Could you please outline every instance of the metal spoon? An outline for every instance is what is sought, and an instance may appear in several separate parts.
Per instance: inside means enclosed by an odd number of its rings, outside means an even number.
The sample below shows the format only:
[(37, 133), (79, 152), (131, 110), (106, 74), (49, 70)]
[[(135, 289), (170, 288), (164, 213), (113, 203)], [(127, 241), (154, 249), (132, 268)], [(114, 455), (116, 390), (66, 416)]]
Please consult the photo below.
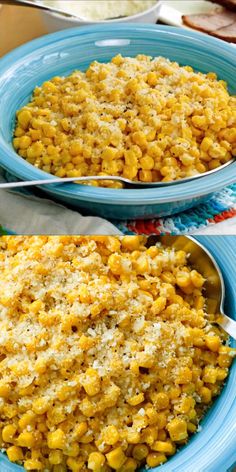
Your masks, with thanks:
[(18, 188), (32, 186), (38, 186), (52, 184), (58, 184), (78, 182), (95, 181), (105, 181), (105, 180), (122, 182), (128, 186), (133, 186), (137, 188), (142, 187), (148, 188), (153, 187), (164, 187), (174, 185), (193, 180), (209, 175), (221, 170), (234, 162), (233, 158), (225, 164), (217, 168), (207, 172), (200, 174), (195, 175), (181, 179), (168, 182), (149, 182), (133, 181), (129, 179), (119, 176), (109, 176), (111, 175), (103, 176), (89, 176), (79, 177), (57, 178), (57, 177), (45, 179), (28, 181), (21, 181), (1, 183), (0, 185), (0, 189), (5, 189)]
[(43, 10), (52, 12), (53, 13), (62, 14), (80, 20), (85, 21), (88, 19), (80, 17), (76, 15), (73, 15), (57, 7), (53, 6), (46, 5), (42, 3), (36, 1), (30, 0), (1, 0), (2, 3), (7, 5), (20, 6), (20, 5), (28, 7), (32, 7)]
[[(75, 14), (70, 14), (69, 12), (54, 6), (51, 6), (43, 4), (43, 3), (31, 0), (1, 0), (3, 4), (10, 5), (20, 5), (28, 7), (32, 7), (43, 10), (48, 11), (53, 13), (62, 14), (66, 16), (71, 17), (78, 20), (85, 21), (89, 21), (89, 19), (84, 17), (79, 16)], [(125, 17), (123, 16), (119, 16), (115, 17), (111, 17), (105, 19), (110, 20), (121, 19)]]
[(204, 286), (205, 291), (204, 294), (206, 298), (206, 311), (212, 314), (216, 314), (216, 318), (215, 322), (220, 326), (231, 336), (236, 340), (236, 321), (228, 317), (224, 312), (225, 288), (222, 272), (212, 254), (201, 244), (191, 236), (153, 236), (148, 237), (146, 245), (149, 247), (158, 243), (160, 243), (168, 247), (172, 247), (178, 250), (183, 250), (189, 255), (188, 260), (193, 268), (200, 272), (206, 280)]

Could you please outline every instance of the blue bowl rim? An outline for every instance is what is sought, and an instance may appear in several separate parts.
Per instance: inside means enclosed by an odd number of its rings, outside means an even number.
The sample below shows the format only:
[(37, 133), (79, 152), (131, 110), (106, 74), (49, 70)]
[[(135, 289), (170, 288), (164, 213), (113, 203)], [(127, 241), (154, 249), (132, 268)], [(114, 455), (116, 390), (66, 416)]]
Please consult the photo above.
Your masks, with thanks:
[[(116, 205), (137, 205), (172, 202), (184, 200), (189, 200), (216, 192), (236, 181), (236, 162), (214, 174), (191, 181), (161, 188), (144, 189), (109, 189), (71, 184), (64, 184), (63, 186), (49, 185), (42, 188), (55, 194), (77, 200), (84, 200), (99, 203), (106, 203)], [(120, 23), (116, 25), (104, 24), (71, 28), (37, 38), (17, 48), (3, 57), (0, 61), (0, 91), (2, 80), (10, 67), (17, 68), (17, 61), (53, 43), (57, 43), (69, 38), (87, 36), (101, 33), (110, 33), (114, 36), (115, 31), (123, 32), (126, 36), (131, 31), (161, 34), (163, 36), (172, 35), (175, 41), (181, 38), (187, 41), (194, 40), (199, 46), (209, 49), (209, 57), (211, 48), (221, 55), (224, 53), (225, 59), (229, 60), (231, 64), (235, 62), (235, 48), (217, 39), (195, 31), (189, 31), (175, 27), (146, 24)], [(17, 177), (29, 180), (52, 177), (50, 175), (28, 163), (24, 159), (19, 157), (15, 151), (10, 149), (0, 134), (0, 144), (1, 150), (7, 159), (8, 165), (0, 154), (0, 165)]]

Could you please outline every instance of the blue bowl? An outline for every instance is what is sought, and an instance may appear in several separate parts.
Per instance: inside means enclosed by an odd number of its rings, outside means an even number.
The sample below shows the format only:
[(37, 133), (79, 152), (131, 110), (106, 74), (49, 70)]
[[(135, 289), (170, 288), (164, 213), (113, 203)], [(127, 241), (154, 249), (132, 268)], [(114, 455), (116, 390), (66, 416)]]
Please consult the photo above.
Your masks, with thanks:
[[(74, 29), (69, 29), (39, 38), (15, 50), (3, 58), (0, 63), (0, 164), (18, 178), (27, 180), (49, 178), (49, 174), (37, 169), (16, 154), (11, 144), (16, 110), (28, 102), (34, 88), (55, 75), (66, 75), (77, 69), (85, 70), (93, 60), (108, 61), (118, 53), (127, 56), (135, 56), (139, 53), (155, 56), (162, 55), (182, 64), (187, 64), (202, 72), (215, 71), (221, 79), (228, 81), (230, 93), (235, 93), (235, 48), (220, 41), (202, 34), (165, 26), (129, 24), (112, 25), (108, 24)], [(186, 210), (207, 200), (216, 192), (236, 181), (236, 162), (214, 174), (190, 182), (180, 183), (164, 188), (142, 189), (125, 189), (121, 190), (98, 188), (72, 184), (65, 184), (61, 186), (54, 184), (41, 188), (55, 199), (91, 214), (96, 214), (106, 218), (125, 219), (149, 218), (170, 215)]]
[[(232, 467), (236, 462), (236, 362), (234, 362), (222, 392), (208, 412), (201, 423), (201, 432), (193, 435), (189, 443), (184, 447), (164, 465), (151, 470), (154, 472), (227, 472), (232, 471)], [(225, 312), (230, 316), (236, 318), (236, 292), (235, 288), (236, 270), (236, 255), (235, 251), (236, 243), (236, 236), (199, 236), (195, 238), (206, 247), (212, 253), (222, 270), (226, 288), (226, 295)], [(7, 460), (6, 456), (0, 453), (0, 472), (23, 472), (22, 467), (12, 464)], [(231, 342), (231, 346), (236, 347), (236, 340)], [(145, 469), (139, 472), (145, 472)]]

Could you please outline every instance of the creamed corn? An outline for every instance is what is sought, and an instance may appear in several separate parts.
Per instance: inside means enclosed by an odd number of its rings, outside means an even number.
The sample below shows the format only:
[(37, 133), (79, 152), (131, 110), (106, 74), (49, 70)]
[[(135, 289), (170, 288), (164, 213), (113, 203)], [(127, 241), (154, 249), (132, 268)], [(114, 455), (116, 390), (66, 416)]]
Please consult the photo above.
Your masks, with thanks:
[(225, 344), (226, 334), (213, 324), (215, 317), (204, 310), (204, 277), (189, 266), (185, 252), (157, 246), (146, 249), (144, 238), (135, 236), (115, 237), (103, 236), (6, 236), (0, 238), (0, 447), (7, 452), (9, 460), (23, 465), (27, 471), (78, 472), (134, 472), (142, 465), (154, 467), (164, 463), (198, 428), (199, 421), (207, 407), (218, 394), (227, 375), (234, 351)]
[[(18, 111), (13, 143), (19, 155), (35, 166), (59, 177), (79, 177), (89, 175), (117, 175), (138, 181), (171, 181), (205, 172), (216, 168), (229, 161), (236, 152), (236, 98), (229, 95), (226, 83), (211, 72), (207, 74), (196, 72), (189, 66), (182, 66), (163, 57), (152, 58), (144, 55), (139, 55), (135, 58), (125, 57), (118, 55), (106, 64), (94, 61), (85, 72), (77, 71), (67, 77), (56, 77), (35, 88), (31, 102)], [(121, 183), (103, 181), (103, 185), (120, 187)]]

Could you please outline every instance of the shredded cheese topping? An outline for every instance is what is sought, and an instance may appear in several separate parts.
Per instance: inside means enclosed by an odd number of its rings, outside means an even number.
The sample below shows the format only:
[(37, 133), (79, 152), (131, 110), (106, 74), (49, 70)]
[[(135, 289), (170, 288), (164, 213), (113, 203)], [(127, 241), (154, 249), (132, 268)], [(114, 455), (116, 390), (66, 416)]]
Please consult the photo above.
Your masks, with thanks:
[(24, 464), (26, 470), (81, 471), (106, 472), (114, 470), (125, 472), (134, 471), (144, 464), (150, 467), (163, 463), (195, 431), (206, 407), (219, 392), (228, 372), (234, 350), (224, 345), (226, 337), (222, 330), (213, 325), (214, 316), (205, 312), (204, 278), (189, 266), (186, 253), (158, 246), (146, 248), (144, 238), (133, 236), (118, 237), (48, 236), (0, 237), (0, 446), (6, 450), (10, 460)]

